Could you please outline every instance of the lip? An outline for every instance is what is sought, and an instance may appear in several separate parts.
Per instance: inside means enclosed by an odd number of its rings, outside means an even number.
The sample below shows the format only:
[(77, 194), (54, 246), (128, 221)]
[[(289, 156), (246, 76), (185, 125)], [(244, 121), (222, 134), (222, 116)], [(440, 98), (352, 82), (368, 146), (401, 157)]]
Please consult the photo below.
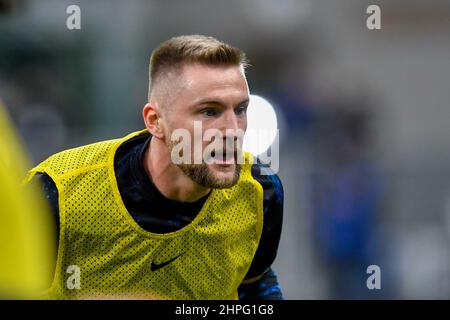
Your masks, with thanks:
[(224, 166), (228, 166), (233, 165), (235, 161), (234, 157), (232, 157), (224, 160), (222, 159), (214, 159), (213, 163), (219, 165)]
[[(225, 166), (229, 166), (234, 164), (236, 156), (235, 157), (236, 152), (228, 153), (224, 153), (216, 154), (214, 151), (212, 154), (213, 163), (218, 165)], [(224, 156), (225, 154), (225, 158)]]

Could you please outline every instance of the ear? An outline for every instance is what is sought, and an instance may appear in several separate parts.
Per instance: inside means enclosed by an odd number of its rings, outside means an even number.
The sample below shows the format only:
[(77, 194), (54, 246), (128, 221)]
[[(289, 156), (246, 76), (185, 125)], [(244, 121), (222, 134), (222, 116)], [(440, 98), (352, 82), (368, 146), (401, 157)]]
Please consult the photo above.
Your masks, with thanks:
[(152, 101), (153, 102), (149, 102), (144, 106), (143, 111), (143, 116), (146, 127), (151, 134), (156, 137), (162, 139), (164, 138), (164, 132), (162, 126), (162, 120), (160, 116), (160, 114), (158, 110), (159, 109), (157, 103)]

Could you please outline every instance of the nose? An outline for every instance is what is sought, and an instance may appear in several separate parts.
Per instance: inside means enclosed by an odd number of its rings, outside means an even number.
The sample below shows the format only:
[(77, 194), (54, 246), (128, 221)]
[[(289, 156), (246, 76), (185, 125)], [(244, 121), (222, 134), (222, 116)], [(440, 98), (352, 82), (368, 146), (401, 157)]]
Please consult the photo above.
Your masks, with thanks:
[(234, 111), (235, 110), (227, 110), (224, 114), (224, 118), (223, 129), (226, 130), (238, 130), (239, 128), (239, 124), (238, 119)]

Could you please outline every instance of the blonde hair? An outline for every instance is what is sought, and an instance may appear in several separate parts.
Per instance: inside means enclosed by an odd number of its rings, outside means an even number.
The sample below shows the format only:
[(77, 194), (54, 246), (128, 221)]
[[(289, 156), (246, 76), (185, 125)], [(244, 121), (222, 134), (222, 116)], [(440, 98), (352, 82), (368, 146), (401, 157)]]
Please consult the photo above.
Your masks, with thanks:
[(190, 35), (174, 37), (162, 43), (153, 51), (150, 59), (149, 74), (149, 85), (148, 98), (150, 99), (152, 88), (161, 75), (167, 74), (177, 68), (181, 67), (187, 63), (197, 63), (214, 66), (222, 65), (225, 66), (229, 65), (241, 66), (245, 69), (248, 65), (247, 59), (244, 52), (237, 48), (222, 42), (212, 37), (201, 35)]

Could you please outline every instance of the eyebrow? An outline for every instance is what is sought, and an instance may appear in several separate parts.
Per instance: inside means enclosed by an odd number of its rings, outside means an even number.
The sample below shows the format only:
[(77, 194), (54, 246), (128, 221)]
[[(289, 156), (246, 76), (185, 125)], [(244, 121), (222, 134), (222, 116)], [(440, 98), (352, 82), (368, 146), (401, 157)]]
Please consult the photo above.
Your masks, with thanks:
[[(197, 108), (200, 106), (209, 104), (213, 104), (223, 106), (225, 105), (220, 101), (212, 99), (214, 100), (212, 100), (204, 99), (206, 100), (201, 100), (194, 105), (195, 108)], [(246, 99), (242, 101), (237, 104), (237, 107), (244, 105), (247, 105), (250, 101), (250, 99), (246, 98), (248, 99)]]

